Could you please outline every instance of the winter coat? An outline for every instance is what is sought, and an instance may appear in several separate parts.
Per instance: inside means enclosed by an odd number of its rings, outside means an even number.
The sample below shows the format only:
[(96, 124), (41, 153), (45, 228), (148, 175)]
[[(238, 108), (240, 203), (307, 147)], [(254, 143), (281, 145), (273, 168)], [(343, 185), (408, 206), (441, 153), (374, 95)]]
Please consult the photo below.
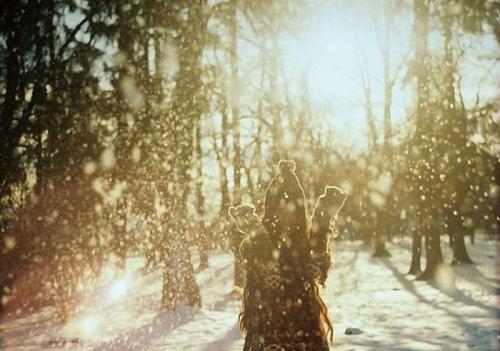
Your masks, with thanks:
[(318, 286), (310, 271), (312, 261), (301, 262), (291, 265), (285, 263), (297, 261), (282, 259), (290, 254), (282, 243), (275, 243), (265, 234), (252, 239), (247, 239), (242, 243), (241, 254), (245, 260), (247, 283), (244, 294), (244, 319), (247, 332), (243, 351), (294, 351), (324, 351), (329, 350), (328, 341), (320, 321), (320, 309), (314, 295), (318, 293)]

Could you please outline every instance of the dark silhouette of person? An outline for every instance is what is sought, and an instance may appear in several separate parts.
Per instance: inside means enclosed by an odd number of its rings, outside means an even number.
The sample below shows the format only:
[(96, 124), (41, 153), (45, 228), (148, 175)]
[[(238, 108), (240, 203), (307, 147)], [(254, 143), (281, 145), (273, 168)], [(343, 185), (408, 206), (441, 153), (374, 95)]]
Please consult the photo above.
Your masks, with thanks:
[(312, 261), (308, 241), (308, 229), (306, 215), (304, 192), (295, 173), (295, 165), (293, 161), (280, 161), (278, 174), (274, 176), (266, 190), (264, 215), (262, 221), (266, 231), (244, 241), (241, 248), (241, 254), (245, 261), (247, 280), (243, 297), (243, 307), (239, 317), (240, 329), (246, 333), (244, 351), (267, 351), (288, 350), (315, 351), (329, 350), (329, 343), (332, 339), (332, 326), (327, 314), (327, 308), (320, 295), (317, 281), (306, 273), (306, 265)]

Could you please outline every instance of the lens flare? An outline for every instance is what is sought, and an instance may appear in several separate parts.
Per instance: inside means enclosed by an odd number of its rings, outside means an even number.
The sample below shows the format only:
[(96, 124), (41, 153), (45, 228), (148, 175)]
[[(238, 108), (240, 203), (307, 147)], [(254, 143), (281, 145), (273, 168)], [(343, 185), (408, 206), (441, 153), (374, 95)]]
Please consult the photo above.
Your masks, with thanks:
[(114, 301), (118, 300), (122, 298), (128, 293), (130, 286), (130, 278), (131, 277), (127, 276), (116, 281), (112, 284), (108, 293), (108, 296), (109, 300)]
[(79, 324), (80, 330), (84, 335), (95, 334), (101, 324), (101, 320), (98, 317), (94, 316), (87, 316), (81, 320)]
[(437, 286), (442, 290), (450, 293), (456, 291), (455, 279), (456, 281), (455, 275), (451, 267), (445, 264), (441, 264), (437, 269), (436, 274), (436, 278), (435, 276)]

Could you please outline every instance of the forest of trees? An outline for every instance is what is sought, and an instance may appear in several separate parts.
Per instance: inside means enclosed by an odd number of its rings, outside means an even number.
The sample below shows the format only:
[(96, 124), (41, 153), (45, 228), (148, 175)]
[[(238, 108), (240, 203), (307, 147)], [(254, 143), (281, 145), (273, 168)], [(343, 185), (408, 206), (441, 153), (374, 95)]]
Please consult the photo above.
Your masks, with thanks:
[[(336, 142), (336, 131), (323, 122), (322, 109), (313, 104), (306, 84), (299, 84), (300, 92), (293, 92), (282, 67), (286, 64), (279, 38), (283, 33), (294, 30), (318, 1), (204, 0), (8, 0), (0, 4), (0, 283), (1, 307), (7, 310), (21, 283), (25, 294), (40, 294), (38, 304), (56, 301), (62, 320), (70, 316), (67, 301), (110, 260), (119, 270), (128, 255), (144, 255), (148, 267), (163, 267), (163, 306), (172, 310), (184, 298), (191, 306), (202, 303), (194, 275), (207, 264), (208, 250), (229, 247), (233, 230), (226, 215), (230, 205), (252, 202), (261, 214), (264, 190), (279, 159), (294, 159), (311, 206), (326, 184), (338, 184), (350, 193), (338, 224), (339, 240), (360, 239), (373, 246), (373, 256), (391, 255), (385, 243), (397, 236), (412, 242), (412, 256), (408, 258), (408, 272), (422, 279), (432, 279), (443, 258), (440, 245), (452, 245), (454, 265), (470, 263), (464, 238), (480, 230), (497, 239), (499, 215), (498, 101), (478, 97), (472, 104), (464, 99), (460, 61), (467, 49), (459, 44), (463, 35), (479, 38), (489, 35), (500, 41), (500, 5), (496, 1), (403, 0), (383, 3), (377, 15), (387, 37), (380, 48), (384, 66), (369, 68), (379, 70), (384, 78), (383, 116), (374, 111), (368, 67), (360, 67), (368, 147), (350, 153)], [(412, 19), (408, 54), (398, 62), (391, 61), (389, 36), (396, 35), (393, 21), (402, 15)], [(415, 97), (406, 108), (403, 131), (394, 126), (392, 114), (394, 90), (405, 86)], [(194, 267), (191, 248), (200, 254), (200, 267)], [(439, 50), (429, 47), (430, 36), (441, 43)], [(253, 55), (248, 58), (241, 47), (251, 45)], [(251, 59), (252, 81), (244, 81), (249, 65)]]

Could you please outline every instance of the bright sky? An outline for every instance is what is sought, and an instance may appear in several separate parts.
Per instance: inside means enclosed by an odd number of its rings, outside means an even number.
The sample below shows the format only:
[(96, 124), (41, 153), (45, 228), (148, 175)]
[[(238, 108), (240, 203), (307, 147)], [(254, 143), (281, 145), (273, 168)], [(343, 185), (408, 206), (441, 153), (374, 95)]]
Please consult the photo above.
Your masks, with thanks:
[[(283, 41), (283, 50), (287, 71), (291, 74), (296, 71), (304, 72), (308, 70), (308, 79), (309, 89), (313, 102), (327, 107), (329, 111), (327, 119), (327, 123), (335, 128), (341, 144), (358, 148), (366, 145), (366, 129), (363, 92), (360, 73), (360, 65), (366, 62), (372, 86), (372, 106), (375, 114), (380, 117), (383, 112), (384, 93), (382, 60), (378, 37), (383, 35), (381, 27), (376, 32), (375, 7), (370, 9), (367, 1), (347, 4), (337, 1), (328, 3), (309, 18), (303, 30), (292, 36), (285, 37)], [(394, 69), (408, 49), (411, 26), (398, 32), (391, 49), (392, 65)], [(404, 116), (405, 96), (397, 85), (394, 90), (393, 120), (398, 121)], [(373, 6), (374, 2), (369, 3)]]
[[(316, 8), (302, 28), (292, 35), (285, 35), (281, 41), (286, 73), (291, 77), (309, 70), (308, 79), (309, 89), (313, 101), (329, 108), (328, 123), (336, 129), (342, 144), (357, 147), (366, 145), (366, 128), (363, 101), (363, 92), (360, 76), (360, 61), (366, 60), (372, 87), (372, 105), (380, 128), (382, 122), (384, 95), (383, 66), (378, 37), (383, 37), (381, 6), (381, 1), (355, 1), (326, 1), (322, 7)], [(467, 54), (462, 63), (464, 74), (464, 94), (466, 99), (473, 100), (479, 91), (487, 99), (497, 94), (496, 82), (500, 76), (498, 66), (494, 67), (494, 59), (489, 64), (486, 60), (478, 61), (477, 56), (498, 55), (498, 48), (495, 40), (491, 35), (480, 40), (476, 37), (469, 40)], [(396, 17), (390, 39), (391, 69), (395, 69), (408, 52), (411, 42), (411, 33), (413, 22), (411, 7), (406, 15)], [(412, 105), (412, 83), (404, 87), (397, 84), (394, 89), (392, 111), (393, 123), (403, 122), (406, 113), (405, 109)], [(441, 38), (430, 35), (429, 48), (439, 48)], [(404, 68), (400, 74), (400, 79), (405, 73)]]
[[(316, 6), (311, 6), (311, 13), (305, 15), (302, 24), (289, 23), (292, 31), (282, 35), (279, 41), (283, 58), (285, 74), (294, 83), (288, 86), (293, 91), (306, 72), (308, 79), (308, 86), (313, 103), (322, 106), (322, 111), (325, 115), (324, 120), (337, 132), (339, 144), (357, 149), (362, 148), (366, 145), (366, 126), (364, 114), (364, 99), (360, 75), (360, 63), (364, 60), (367, 64), (372, 87), (372, 106), (379, 128), (382, 122), (384, 95), (383, 68), (379, 40), (383, 36), (382, 21), (382, 5), (385, 0), (318, 0)], [(474, 101), (478, 92), (484, 101), (499, 95), (497, 81), (500, 81), (500, 65), (495, 64), (495, 57), (499, 55), (497, 43), (491, 34), (490, 36), (462, 38), (466, 49), (466, 57), (462, 58), (460, 70), (463, 74), (463, 91), (466, 101)], [(391, 69), (394, 70), (408, 52), (411, 44), (411, 33), (413, 22), (411, 5), (403, 15), (399, 14), (395, 17), (394, 28), (390, 37)], [(256, 66), (260, 61), (254, 45), (240, 38), (239, 45), (240, 75), (248, 75), (249, 80), (257, 86), (261, 71)], [(398, 83), (394, 88), (392, 110), (393, 122), (397, 128), (398, 123), (403, 124), (407, 113), (406, 109), (412, 107), (412, 83), (402, 86)], [(430, 34), (429, 47), (440, 49), (440, 36)], [(208, 5), (213, 6), (219, 0), (210, 0)], [(246, 82), (240, 87), (243, 97)], [(400, 73), (399, 78), (406, 73), (404, 69)], [(255, 97), (250, 94), (248, 98)]]

